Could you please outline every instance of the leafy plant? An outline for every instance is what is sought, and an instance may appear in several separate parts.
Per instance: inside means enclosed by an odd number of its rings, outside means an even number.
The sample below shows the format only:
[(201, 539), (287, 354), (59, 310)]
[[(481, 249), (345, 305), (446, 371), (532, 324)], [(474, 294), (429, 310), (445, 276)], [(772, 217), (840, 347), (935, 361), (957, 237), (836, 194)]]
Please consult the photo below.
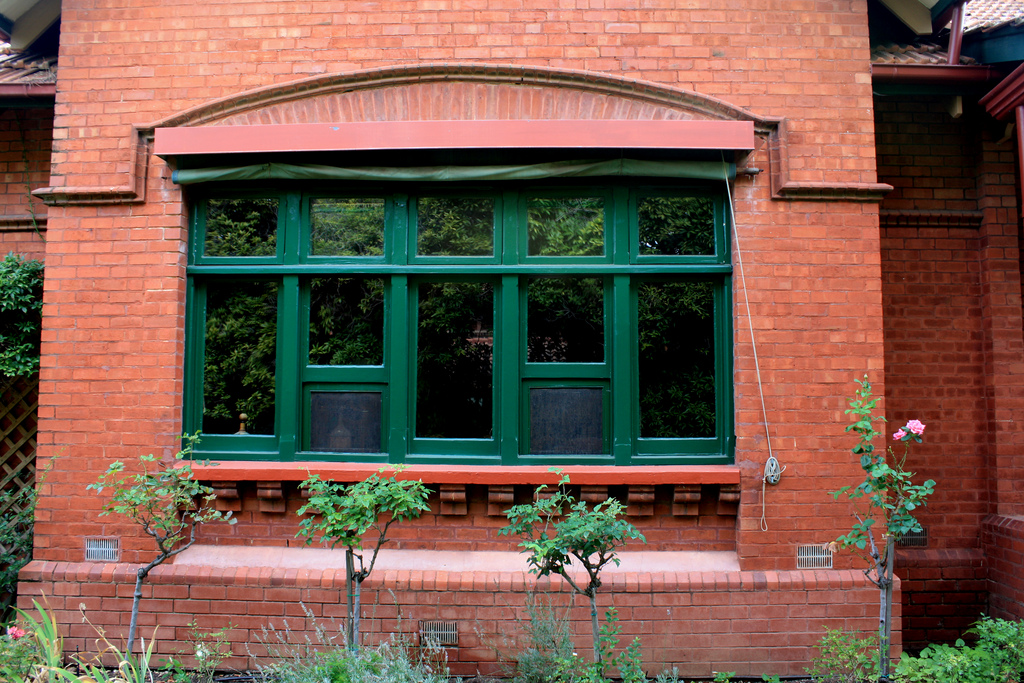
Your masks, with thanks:
[(0, 263), (0, 379), (11, 380), (16, 377), (33, 375), (38, 371), (43, 279), (43, 263), (9, 253)]
[[(16, 491), (3, 491), (0, 495), (0, 558), (0, 596), (6, 595), (13, 599), (16, 593), (19, 571), (31, 560), (33, 544), (33, 529), (36, 494), (35, 488), (30, 485)], [(7, 603), (2, 603), (0, 611), (5, 612)]]
[[(545, 486), (538, 487), (534, 503), (514, 506), (506, 512), (510, 524), (499, 531), (503, 535), (516, 535), (526, 537), (519, 545), (528, 556), (529, 571), (540, 576), (559, 574), (575, 592), (589, 598), (593, 639), (594, 661), (602, 675), (602, 634), (599, 626), (596, 593), (601, 584), (600, 573), (610, 563), (619, 564), (616, 550), (632, 538), (645, 542), (644, 536), (630, 523), (622, 519), (624, 508), (618, 500), (611, 498), (590, 508), (585, 501), (578, 501), (568, 492), (569, 476), (562, 475), (553, 493)], [(570, 571), (574, 559), (586, 571), (587, 584), (580, 583)]]
[(61, 667), (63, 659), (63, 643), (54, 617), (36, 601), (33, 601), (35, 614), (20, 610), (15, 610), (19, 618), (18, 625), (9, 625), (0, 639), (0, 681), (24, 681), (28, 683), (45, 683), (48, 679), (49, 673)]
[(131, 474), (125, 472), (125, 464), (117, 460), (88, 488), (102, 494), (105, 489), (112, 488), (113, 492), (101, 515), (116, 514), (123, 515), (140, 526), (145, 534), (151, 537), (156, 547), (157, 557), (136, 571), (136, 582), (125, 655), (131, 657), (142, 593), (142, 584), (152, 569), (191, 546), (195, 541), (198, 528), (204, 524), (217, 521), (235, 522), (230, 512), (224, 513), (213, 509), (215, 496), (212, 488), (201, 484), (194, 479), (190, 458), (199, 437), (198, 433), (183, 436), (185, 444), (169, 463), (157, 463), (156, 457), (150, 454), (140, 457), (141, 471)]
[(256, 638), (267, 654), (256, 658), (257, 680), (267, 683), (449, 683), (449, 672), (443, 652), (427, 647), (414, 651), (402, 637), (395, 637), (374, 648), (364, 648), (353, 651), (338, 643), (335, 636), (303, 606), (307, 619), (313, 624), (314, 638), (301, 637), (291, 631), (286, 621), (283, 629), (263, 628)]
[[(317, 538), (331, 547), (344, 546), (346, 551), (346, 579), (348, 587), (347, 622), (347, 645), (354, 650), (359, 645), (360, 594), (361, 584), (371, 573), (381, 547), (386, 542), (388, 530), (393, 523), (417, 518), (430, 508), (426, 502), (430, 492), (420, 480), (398, 480), (395, 475), (403, 468), (396, 468), (391, 476), (382, 478), (377, 472), (361, 482), (350, 485), (341, 484), (312, 475), (300, 486), (310, 492), (308, 503), (298, 510), (299, 515), (311, 515), (301, 521), (298, 536), (304, 536), (308, 545)], [(368, 565), (364, 563), (362, 548), (363, 536), (371, 531), (377, 534)]]
[(617, 611), (613, 606), (605, 612), (605, 625), (600, 628), (600, 656), (592, 662), (585, 661), (574, 652), (570, 655), (556, 658), (553, 679), (557, 683), (606, 683), (605, 672), (609, 669), (618, 669), (622, 683), (642, 683), (647, 680), (642, 667), (642, 659), (639, 639), (635, 639), (625, 648), (616, 655), (621, 627), (618, 622)]
[[(143, 639), (140, 656), (134, 656), (128, 651), (122, 652), (108, 640), (102, 628), (97, 627), (92, 624), (85, 613), (85, 606), (80, 604), (83, 620), (95, 629), (98, 635), (97, 644), (99, 652), (92, 656), (81, 654), (74, 655), (74, 666), (69, 668), (57, 667), (49, 668), (52, 679), (43, 679), (48, 683), (55, 683), (56, 679), (73, 683), (153, 683), (154, 679), (151, 667), (152, 656), (155, 645), (155, 638), (150, 641), (147, 647)], [(102, 663), (104, 657), (115, 659), (117, 663), (113, 669), (109, 668)], [(81, 672), (72, 671), (71, 668)]]
[(200, 629), (197, 622), (193, 619), (188, 625), (187, 640), (189, 644), (188, 649), (177, 651), (181, 655), (192, 655), (195, 665), (191, 676), (184, 675), (179, 677), (191, 683), (211, 683), (218, 668), (231, 654), (231, 647), (226, 635), (234, 627), (230, 624), (214, 631), (205, 631)]
[(500, 643), (491, 646), (503, 668), (504, 675), (515, 683), (547, 683), (556, 669), (556, 662), (572, 655), (574, 649), (569, 621), (570, 606), (558, 607), (550, 596), (539, 596), (530, 590), (526, 596), (524, 613), (514, 612), (517, 629), (503, 630), (500, 636)]
[(878, 637), (860, 637), (856, 634), (839, 630), (826, 629), (826, 633), (817, 645), (818, 655), (806, 671), (817, 683), (857, 683), (878, 677), (878, 660), (870, 653), (878, 648)]
[(895, 679), (901, 683), (930, 683), (937, 680), (946, 683), (1001, 683), (1020, 680), (1024, 673), (1024, 626), (1019, 622), (1005, 621), (984, 616), (967, 632), (979, 637), (975, 646), (967, 646), (963, 639), (958, 639), (954, 645), (942, 644), (930, 644), (916, 657), (903, 653), (896, 668)]
[[(931, 479), (918, 486), (912, 483), (913, 473), (907, 472), (904, 467), (911, 443), (921, 443), (925, 425), (916, 420), (909, 421), (906, 426), (894, 433), (893, 438), (904, 446), (902, 455), (897, 457), (890, 447), (876, 451), (872, 442), (880, 433), (874, 427), (875, 422), (885, 422), (884, 417), (872, 415), (878, 400), (871, 397), (871, 386), (866, 377), (858, 382), (860, 386), (846, 413), (854, 415), (855, 421), (845, 429), (858, 435), (858, 441), (852, 452), (860, 457), (860, 464), (865, 473), (865, 480), (855, 487), (846, 486), (832, 493), (834, 499), (846, 493), (850, 499), (866, 501), (866, 509), (853, 512), (857, 521), (849, 533), (839, 537), (831, 544), (835, 548), (856, 548), (869, 565), (864, 574), (880, 591), (879, 641), (879, 676), (888, 678), (890, 671), (891, 618), (895, 547), (898, 540), (908, 533), (922, 530), (913, 512), (924, 505), (936, 483)], [(876, 538), (873, 527), (880, 520), (882, 527), (882, 539)]]

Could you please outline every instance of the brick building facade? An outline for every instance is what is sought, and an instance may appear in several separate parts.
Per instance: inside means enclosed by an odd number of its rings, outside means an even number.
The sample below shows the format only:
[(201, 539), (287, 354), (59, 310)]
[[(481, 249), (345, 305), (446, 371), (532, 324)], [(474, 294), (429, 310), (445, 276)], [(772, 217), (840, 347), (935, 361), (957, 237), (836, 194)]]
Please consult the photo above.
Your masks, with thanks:
[[(497, 536), (503, 507), (553, 479), (546, 465), (562, 464), (586, 497), (620, 496), (649, 543), (628, 545), (600, 600), (618, 607), (625, 637), (639, 636), (652, 673), (676, 665), (683, 675), (801, 673), (824, 627), (871, 631), (877, 618), (877, 594), (849, 555), (837, 555), (832, 569), (800, 568), (797, 549), (828, 543), (850, 525), (850, 505), (826, 493), (861, 479), (843, 413), (857, 377), (869, 376), (893, 423), (916, 417), (929, 426), (910, 468), (940, 483), (923, 515), (928, 545), (901, 549), (903, 632), (907, 645), (953, 636), (981, 612), (1019, 616), (1020, 433), (1022, 324), (1016, 138), (977, 102), (1009, 70), (1003, 62), (963, 84), (955, 75), (915, 93), (902, 72), (884, 90), (868, 21), (899, 24), (884, 6), (863, 2), (763, 2), (756, 6), (706, 10), (658, 0), (641, 8), (610, 2), (546, 6), (486, 0), (474, 3), (168, 2), (65, 0), (61, 9), (59, 67), (53, 110), (14, 108), (29, 95), (12, 93), (0, 118), (6, 188), (0, 246), (45, 258), (44, 328), (40, 382), (40, 466), (48, 468), (37, 511), (34, 561), (22, 572), (22, 601), (44, 594), (68, 630), (68, 648), (88, 648), (93, 632), (76, 617), (79, 604), (112, 635), (126, 629), (134, 565), (151, 557), (147, 538), (116, 517), (98, 517), (103, 500), (85, 489), (114, 460), (175, 453), (181, 431), (202, 428), (203, 312), (210, 318), (217, 286), (247, 275), (238, 260), (217, 261), (209, 242), (215, 202), (256, 193), (281, 197), (281, 241), (258, 275), (278, 287), (277, 413), (265, 438), (213, 432), (213, 466), (197, 467), (239, 524), (204, 529), (198, 546), (153, 573), (143, 603), (143, 635), (159, 624), (159, 652), (172, 653), (194, 614), (202, 627), (231, 622), (236, 666), (247, 666), (245, 647), (267, 622), (310, 628), (302, 607), (321, 618), (343, 616), (343, 560), (296, 540), (301, 481), (310, 470), (344, 481), (375, 471), (373, 457), (323, 457), (306, 425), (318, 390), (386, 384), (384, 445), (374, 446), (435, 488), (431, 514), (397, 529), (392, 553), (366, 584), (370, 637), (434, 619), (458, 622), (459, 644), (448, 652), (455, 674), (494, 671), (492, 643), (531, 588), (566, 591), (557, 581), (536, 583), (511, 541)], [(311, 336), (301, 317), (312, 278), (351, 267), (344, 258), (323, 266), (303, 243), (308, 202), (372, 186), (386, 208), (388, 236), (401, 235), (403, 201), (449, 190), (423, 177), (403, 182), (281, 178), (269, 165), (470, 169), (472, 191), (523, 202), (556, 187), (573, 196), (596, 186), (609, 197), (605, 255), (585, 262), (586, 277), (605, 278), (606, 370), (578, 369), (555, 382), (511, 349), (531, 275), (555, 276), (509, 229), (499, 236), (511, 258), (458, 272), (503, 287), (504, 344), (491, 358), (510, 373), (495, 381), (496, 422), (478, 443), (446, 445), (416, 432), (415, 367), (376, 379), (314, 368), (281, 340), (290, 321)], [(639, 287), (684, 275), (712, 282), (716, 314), (715, 435), (655, 446), (638, 425), (628, 326)], [(631, 244), (633, 206), (680, 189), (711, 198), (722, 235), (707, 258), (646, 257)], [(539, 458), (520, 442), (541, 441), (525, 397), (535, 387), (555, 389), (591, 383), (606, 392), (601, 452)], [(648, 171), (571, 180), (480, 180), (481, 166), (530, 166), (635, 159)], [(414, 252), (382, 264), (390, 306), (452, 270), (428, 265)], [(117, 562), (86, 561), (86, 539), (118, 541)], [(400, 364), (394, 338), (416, 322), (389, 317), (384, 368)], [(761, 484), (769, 442), (785, 471), (778, 487)], [(953, 119), (945, 107), (957, 96), (964, 112)], [(208, 175), (229, 167), (258, 177)], [(49, 152), (49, 175), (37, 164)]]

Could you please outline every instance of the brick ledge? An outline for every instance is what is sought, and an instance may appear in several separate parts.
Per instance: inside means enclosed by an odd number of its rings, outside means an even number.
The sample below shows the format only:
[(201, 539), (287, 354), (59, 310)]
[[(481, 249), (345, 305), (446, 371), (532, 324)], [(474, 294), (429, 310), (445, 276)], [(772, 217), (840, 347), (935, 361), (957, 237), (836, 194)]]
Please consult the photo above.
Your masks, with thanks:
[[(574, 485), (590, 485), (611, 486), (619, 485), (740, 484), (740, 468), (734, 465), (680, 465), (676, 466), (566, 466), (561, 468)], [(342, 482), (359, 481), (379, 471), (380, 463), (275, 462), (253, 461), (222, 461), (217, 463), (191, 465), (196, 478), (202, 481), (217, 482), (261, 481), (304, 481), (311, 473)], [(399, 479), (419, 479), (428, 484), (532, 485), (555, 484), (559, 477), (546, 466), (493, 466), (411, 465), (397, 475)]]
[[(786, 571), (627, 572), (610, 575), (604, 583), (605, 591), (639, 593), (674, 591), (728, 592), (743, 591), (842, 591), (874, 588), (859, 570), (792, 570)], [(338, 589), (346, 583), (344, 569), (274, 569), (263, 567), (242, 567), (222, 568), (205, 565), (164, 565), (153, 570), (148, 580), (150, 585), (234, 585)], [(558, 588), (564, 583), (559, 577), (539, 579), (525, 572), (461, 572), (410, 570), (388, 570), (371, 575), (364, 588), (436, 591), (493, 592), (497, 586), (501, 590), (524, 590), (538, 586)], [(36, 561), (22, 569), (19, 580), (25, 583), (133, 583), (138, 565)], [(900, 583), (897, 577), (895, 590), (899, 591)]]

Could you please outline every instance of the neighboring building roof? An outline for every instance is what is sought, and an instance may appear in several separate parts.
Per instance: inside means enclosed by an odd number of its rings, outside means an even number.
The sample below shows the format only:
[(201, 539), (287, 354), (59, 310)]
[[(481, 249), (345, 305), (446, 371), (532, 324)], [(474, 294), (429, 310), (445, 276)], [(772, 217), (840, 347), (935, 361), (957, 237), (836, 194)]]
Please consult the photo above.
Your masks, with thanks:
[(986, 32), (996, 30), (1005, 26), (1019, 26), (1024, 25), (1024, 0), (972, 0), (965, 5), (964, 28), (965, 34), (981, 31)]
[[(946, 47), (931, 43), (924, 43), (913, 45), (899, 45), (891, 43), (885, 45), (873, 46), (871, 54), (871, 61), (875, 64), (930, 64), (943, 65), (948, 63), (948, 52)], [(960, 65), (973, 65), (978, 63), (975, 59), (965, 56), (961, 56)]]
[(9, 46), (1, 46), (0, 51), (0, 84), (8, 85), (13, 84), (52, 84), (57, 82), (57, 57), (38, 54), (9, 52)]

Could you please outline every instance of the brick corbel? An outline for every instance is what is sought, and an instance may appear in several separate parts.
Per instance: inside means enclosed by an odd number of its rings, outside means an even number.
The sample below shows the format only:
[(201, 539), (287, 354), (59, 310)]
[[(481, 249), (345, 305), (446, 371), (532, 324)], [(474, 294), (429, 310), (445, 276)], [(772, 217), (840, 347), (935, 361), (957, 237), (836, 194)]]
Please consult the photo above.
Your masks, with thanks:
[(146, 184), (153, 129), (133, 126), (130, 133), (129, 165), (130, 169), (126, 184), (115, 186), (53, 186), (37, 189), (31, 193), (48, 206), (134, 204), (144, 203), (146, 195)]
[(647, 516), (653, 516), (654, 512), (655, 494), (655, 487), (652, 485), (634, 485), (629, 487), (627, 498), (627, 515), (636, 517)]
[(461, 484), (442, 484), (440, 487), (440, 515), (446, 515), (465, 516), (468, 512), (466, 486)]
[(239, 494), (237, 482), (232, 482), (226, 481), (217, 483), (213, 490), (215, 496), (215, 509), (222, 512), (232, 511), (233, 512), (240, 512), (242, 508), (241, 498)]
[(260, 512), (282, 514), (286, 512), (286, 507), (287, 503), (284, 497), (282, 483), (279, 481), (262, 481), (257, 483), (257, 495)]
[(721, 485), (719, 488), (717, 514), (723, 516), (737, 516), (739, 507), (741, 494), (740, 486), (737, 484), (732, 485)]
[(697, 516), (699, 513), (699, 505), (701, 497), (701, 486), (697, 484), (695, 485), (678, 485), (674, 487), (673, 495), (672, 512), (673, 516)]
[(580, 487), (580, 499), (592, 506), (603, 502), (608, 499), (608, 486), (584, 485)]
[(790, 172), (789, 155), (788, 124), (786, 119), (778, 119), (778, 124), (769, 139), (769, 173), (773, 199), (780, 200), (879, 202), (894, 187), (884, 183), (853, 182), (843, 183), (813, 182), (792, 180)]
[(515, 487), (511, 485), (488, 485), (488, 503), (487, 514), (490, 516), (504, 516), (507, 509), (514, 505), (514, 497)]

